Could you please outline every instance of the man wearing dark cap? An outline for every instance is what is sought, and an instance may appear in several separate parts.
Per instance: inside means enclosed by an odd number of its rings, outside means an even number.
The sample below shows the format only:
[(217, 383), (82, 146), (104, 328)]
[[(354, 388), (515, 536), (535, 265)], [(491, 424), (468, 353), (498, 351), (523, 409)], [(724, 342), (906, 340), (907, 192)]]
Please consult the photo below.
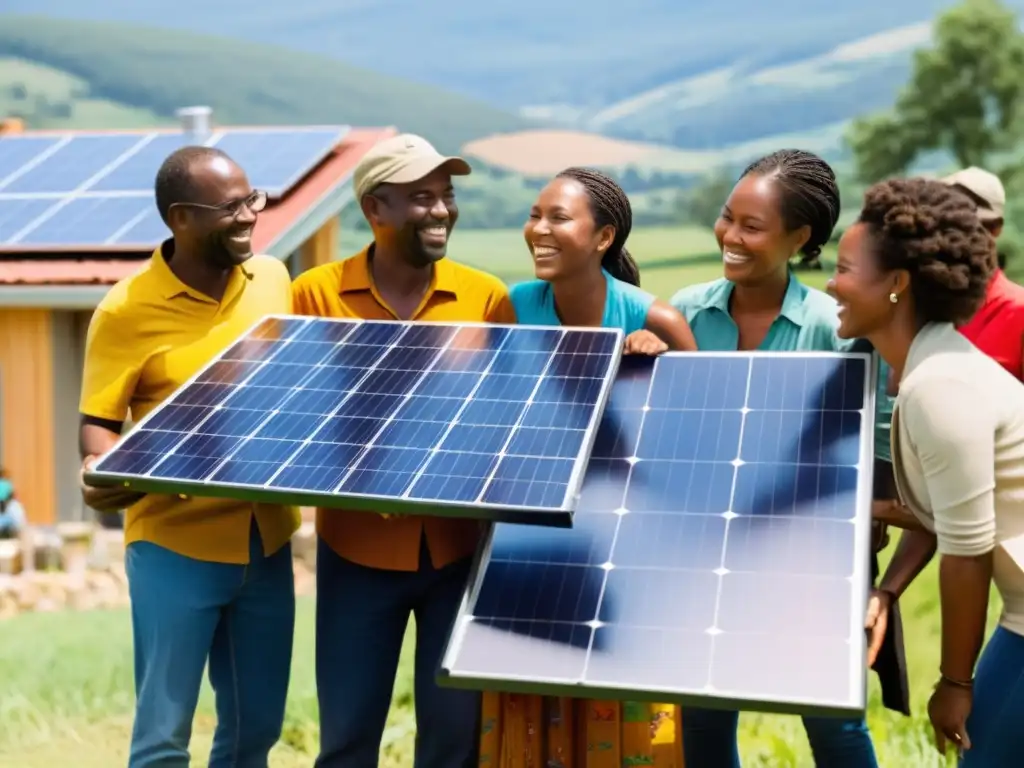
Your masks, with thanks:
[[(445, 518), (385, 515), (321, 508), (318, 513), (316, 670), (321, 727), (321, 748), (316, 768), (361, 768), (376, 765), (406, 627), (412, 613), (416, 627), (415, 692), (417, 731), (414, 768), (460, 768), (476, 765), (480, 694), (437, 687), (434, 678), (482, 530), (478, 522)], [(293, 283), (294, 312), (324, 317), (453, 322), (516, 322), (505, 285), (495, 277), (446, 259), (448, 239), (459, 215), (451, 178), (471, 173), (463, 158), (443, 156), (424, 138), (404, 133), (377, 144), (354, 170), (354, 193), (373, 232), (373, 241), (355, 256), (308, 270)]]
[[(1019, 380), (1024, 380), (1024, 288), (1010, 281), (1004, 273), (1005, 257), (1000, 253), (998, 266), (987, 289), (985, 301), (971, 321), (960, 328), (960, 332), (982, 351), (997, 361)], [(976, 204), (978, 218), (996, 240), (1001, 235), (1004, 223), (1005, 191), (1000, 179), (990, 172), (973, 166), (957, 172), (943, 179), (945, 183), (969, 197)]]

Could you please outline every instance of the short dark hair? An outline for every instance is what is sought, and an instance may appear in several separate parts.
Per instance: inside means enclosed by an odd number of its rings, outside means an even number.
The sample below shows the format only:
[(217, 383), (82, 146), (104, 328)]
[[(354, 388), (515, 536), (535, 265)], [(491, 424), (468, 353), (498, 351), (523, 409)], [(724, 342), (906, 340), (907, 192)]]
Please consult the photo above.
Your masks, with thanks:
[(571, 167), (560, 172), (556, 177), (571, 179), (581, 184), (587, 193), (593, 218), (598, 227), (611, 225), (615, 231), (613, 241), (602, 258), (602, 267), (616, 279), (636, 286), (640, 285), (639, 267), (624, 245), (632, 228), (632, 213), (630, 201), (622, 188), (610, 177), (599, 171), (577, 167)]
[(841, 206), (840, 193), (835, 174), (830, 165), (817, 155), (803, 150), (793, 149), (784, 149), (771, 153), (750, 164), (744, 171), (740, 178), (753, 174), (769, 177), (776, 181), (780, 190), (780, 212), (786, 228), (791, 231), (803, 226), (810, 226), (811, 233), (808, 240), (801, 249), (803, 265), (813, 265), (817, 263), (823, 247), (829, 240), (839, 218)]
[(192, 201), (197, 195), (192, 174), (192, 168), (196, 162), (210, 158), (219, 158), (231, 161), (230, 157), (222, 151), (213, 147), (199, 146), (185, 146), (173, 152), (164, 160), (157, 173), (155, 181), (155, 194), (157, 209), (165, 224), (169, 224), (169, 210), (172, 204)]
[(859, 221), (867, 225), (877, 245), (876, 254), (880, 264), (885, 270), (905, 269), (911, 276), (910, 290), (920, 319), (925, 322), (964, 323), (972, 317), (983, 302), (987, 286), (996, 265), (995, 240), (977, 217), (975, 206), (971, 200), (940, 181), (918, 178), (886, 180), (867, 189)]

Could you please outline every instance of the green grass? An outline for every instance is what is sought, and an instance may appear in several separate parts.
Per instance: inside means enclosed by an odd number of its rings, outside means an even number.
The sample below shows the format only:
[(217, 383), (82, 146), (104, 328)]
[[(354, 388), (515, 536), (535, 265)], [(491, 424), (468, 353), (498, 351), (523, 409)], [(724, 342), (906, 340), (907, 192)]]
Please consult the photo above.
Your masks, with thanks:
[[(28, 614), (3, 622), (0, 656), (0, 768), (49, 768), (74, 764), (75, 768), (105, 768), (125, 764), (133, 701), (130, 620), (126, 610), (80, 613)], [(938, 670), (940, 633), (936, 568), (932, 564), (904, 597), (904, 621), (914, 712), (909, 719), (881, 708), (875, 676), (869, 676), (870, 698), (868, 717), (882, 768), (926, 768), (953, 765), (940, 761), (932, 746), (925, 706)], [(309, 768), (317, 745), (317, 713), (314, 676), (314, 615), (312, 598), (300, 599), (284, 739), (273, 752), (271, 768)], [(798, 718), (747, 713), (741, 719), (740, 741), (745, 768), (764, 767), (786, 768), (812, 765), (802, 727)], [(382, 751), (383, 768), (409, 768), (415, 731), (412, 712), (412, 633), (406, 641)], [(193, 739), (193, 765), (204, 765), (208, 754), (213, 723), (212, 696), (207, 688), (202, 696)], [(993, 598), (989, 627), (994, 627), (999, 601)]]
[(0, 115), (31, 117), (32, 127), (37, 129), (66, 130), (106, 129), (113, 126), (124, 129), (145, 128), (172, 123), (170, 118), (161, 118), (148, 109), (124, 105), (107, 99), (90, 97), (87, 82), (55, 68), (21, 59), (0, 57)]
[[(40, 16), (0, 15), (0, 57), (26, 61), (64, 72), (88, 85), (87, 98), (132, 106), (171, 121), (177, 108), (199, 103), (213, 107), (216, 120), (222, 124), (297, 124), (342, 123), (365, 126), (394, 126), (430, 137), (444, 151), (456, 151), (467, 141), (491, 134), (520, 130), (532, 124), (526, 120), (476, 100), (430, 86), (376, 73), (329, 58), (274, 46), (153, 27), (49, 18)], [(30, 76), (25, 84), (33, 94), (44, 86)], [(104, 127), (125, 127), (119, 120), (111, 120)]]

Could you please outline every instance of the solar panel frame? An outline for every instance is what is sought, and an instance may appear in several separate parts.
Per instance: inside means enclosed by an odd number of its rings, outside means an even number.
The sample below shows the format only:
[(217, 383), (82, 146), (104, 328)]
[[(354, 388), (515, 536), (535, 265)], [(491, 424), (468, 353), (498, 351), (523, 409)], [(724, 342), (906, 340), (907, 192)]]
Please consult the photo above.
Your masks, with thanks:
[[(845, 579), (850, 582), (849, 641), (851, 648), (846, 658), (850, 680), (850, 698), (844, 702), (783, 694), (761, 697), (747, 696), (738, 691), (717, 691), (709, 684), (699, 690), (685, 690), (657, 684), (619, 685), (606, 681), (589, 683), (587, 675), (597, 628), (609, 625), (596, 619), (587, 623), (593, 631), (588, 642), (582, 676), (546, 676), (507, 672), (491, 673), (477, 666), (472, 669), (460, 669), (460, 653), (491, 562), (497, 526), (491, 526), (477, 554), (436, 673), (437, 682), (445, 687), (513, 693), (603, 699), (677, 703), (693, 707), (832, 717), (862, 717), (867, 705), (866, 642), (862, 625), (869, 592), (871, 541), (871, 508), (873, 490), (875, 405), (879, 364), (875, 355), (864, 352), (804, 352), (780, 353), (754, 351), (750, 352), (667, 352), (659, 358), (735, 358), (739, 355), (750, 360), (744, 410), (749, 399), (754, 360), (781, 357), (789, 359), (859, 359), (865, 362), (864, 404), (860, 420), (853, 543), (853, 574)], [(491, 659), (529, 659), (531, 663), (546, 656), (544, 669), (564, 669), (581, 666), (574, 640), (544, 640), (487, 625), (485, 639), (476, 641), (478, 646), (486, 646)], [(574, 516), (573, 531), (583, 530), (586, 511), (578, 508)], [(608, 568), (595, 614), (600, 618)], [(657, 359), (650, 375), (648, 398), (656, 380)], [(721, 578), (716, 588), (716, 622), (719, 617), (717, 603), (723, 591)], [(636, 435), (636, 451), (643, 438), (642, 425)], [(608, 403), (604, 415), (614, 414), (615, 405)], [(627, 494), (630, 480), (624, 480), (622, 490)], [(580, 490), (586, 495), (585, 478)], [(608, 560), (615, 559), (613, 548)], [(722, 540), (724, 554), (727, 537)], [(531, 565), (544, 566), (539, 560)]]
[[(115, 487), (147, 493), (228, 498), (244, 501), (324, 507), (389, 514), (428, 515), (515, 523), (522, 522), (555, 527), (570, 527), (585, 469), (622, 355), (624, 335), (620, 329), (600, 329), (569, 326), (541, 326), (472, 322), (386, 321), (273, 314), (262, 317), (137, 423), (84, 475), (84, 481), (94, 487)], [(337, 494), (262, 487), (226, 482), (173, 480), (103, 470), (103, 463), (137, 433), (175, 404), (177, 397), (200, 379), (238, 345), (253, 337), (264, 323), (275, 320), (311, 323), (333, 323), (354, 325), (385, 324), (413, 329), (423, 327), (442, 327), (521, 330), (526, 329), (566, 332), (582, 331), (588, 334), (609, 336), (614, 339), (608, 372), (603, 379), (568, 480), (568, 485), (560, 508), (502, 504), (495, 502), (455, 502), (443, 499), (399, 498), (353, 493)], [(367, 372), (352, 387), (353, 391), (386, 355), (382, 351)], [(246, 376), (247, 381), (270, 361), (266, 360)], [(184, 434), (178, 444), (201, 432)], [(425, 464), (416, 471), (417, 478), (424, 476)], [(547, 368), (558, 354), (552, 349)], [(486, 370), (481, 373), (480, 383), (487, 379)], [(464, 398), (466, 404), (473, 401), (471, 393)]]

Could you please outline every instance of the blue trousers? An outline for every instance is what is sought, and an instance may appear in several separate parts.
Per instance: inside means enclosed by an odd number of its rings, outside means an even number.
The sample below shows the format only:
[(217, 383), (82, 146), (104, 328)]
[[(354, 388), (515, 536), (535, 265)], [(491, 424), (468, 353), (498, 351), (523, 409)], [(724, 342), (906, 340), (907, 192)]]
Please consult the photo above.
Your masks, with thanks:
[(317, 614), (316, 673), (321, 726), (320, 753), (314, 768), (375, 768), (378, 764), (381, 741), (391, 702), (398, 662), (410, 613), (416, 617), (415, 683), (414, 688), (417, 729), (413, 768), (468, 768), (477, 766), (480, 705), (480, 693), (438, 687), (434, 678), (469, 574), (469, 558), (437, 570), (432, 567), (425, 545), (421, 546), (419, 571), (413, 572), (384, 570), (361, 566), (341, 558), (321, 540), (317, 551)]
[(961, 768), (1017, 768), (1024, 763), (1024, 637), (1001, 627), (996, 629), (983, 652), (976, 671), (972, 709), (966, 727), (973, 747), (964, 754), (960, 764)]
[(136, 707), (128, 768), (189, 768), (189, 743), (204, 670), (209, 661), (209, 678), (215, 693), (217, 722), (209, 768), (267, 768), (269, 752), (281, 735), (289, 680), (295, 611), (292, 556), (289, 545), (265, 558), (255, 521), (252, 527), (249, 565), (212, 563), (185, 557), (149, 542), (131, 543), (125, 555), (133, 623)]
[[(740, 768), (741, 764), (737, 744), (738, 712), (734, 711), (684, 708), (682, 713), (683, 747), (686, 766), (699, 766), (703, 768)], [(848, 720), (833, 718), (804, 717), (803, 721), (816, 765), (820, 768), (879, 768), (865, 720)]]

